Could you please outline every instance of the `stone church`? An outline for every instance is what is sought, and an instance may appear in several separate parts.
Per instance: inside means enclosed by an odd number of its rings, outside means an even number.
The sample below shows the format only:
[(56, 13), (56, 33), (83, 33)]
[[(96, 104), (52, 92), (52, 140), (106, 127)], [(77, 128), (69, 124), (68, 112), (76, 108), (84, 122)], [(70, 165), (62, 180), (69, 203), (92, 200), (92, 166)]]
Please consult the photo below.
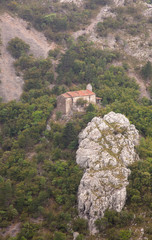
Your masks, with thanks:
[(85, 106), (88, 106), (90, 103), (95, 104), (97, 103), (95, 102), (100, 100), (100, 98), (96, 98), (96, 95), (93, 91), (92, 93), (92, 88), (91, 84), (88, 84), (86, 90), (82, 90), (76, 91), (67, 92), (58, 96), (57, 101), (57, 110), (63, 113), (64, 114), (68, 114), (72, 111), (84, 111), (84, 107), (80, 106), (78, 106), (78, 99), (81, 99), (85, 101), (83, 102), (86, 102)]

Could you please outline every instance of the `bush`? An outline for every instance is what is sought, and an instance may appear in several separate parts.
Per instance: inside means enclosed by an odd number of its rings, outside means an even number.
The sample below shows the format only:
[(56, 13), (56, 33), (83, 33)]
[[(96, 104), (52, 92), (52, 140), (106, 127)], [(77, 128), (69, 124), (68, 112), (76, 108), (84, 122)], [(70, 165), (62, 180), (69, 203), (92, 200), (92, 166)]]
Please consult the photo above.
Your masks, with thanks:
[(122, 27), (123, 25), (124, 27), (124, 23), (122, 19), (115, 19), (111, 17), (107, 17), (103, 22), (99, 22), (97, 25), (97, 33), (101, 36), (102, 36), (106, 37), (110, 29), (111, 32), (114, 28), (114, 30), (117, 29), (121, 29)]
[(109, 224), (108, 221), (109, 220), (105, 217), (104, 217), (100, 219), (98, 219), (95, 221), (95, 225), (99, 231), (100, 232), (101, 232), (107, 228)]
[(16, 11), (18, 9), (18, 5), (16, 1), (12, 1), (8, 4), (8, 8), (12, 11)]
[(84, 240), (85, 239), (83, 235), (81, 234), (77, 236), (76, 240)]
[(31, 47), (22, 40), (17, 37), (15, 38), (14, 38), (8, 42), (8, 48), (7, 48), (10, 53), (14, 58), (18, 58), (22, 56), (23, 55), (27, 54), (30, 48)]
[(81, 98), (79, 98), (76, 103), (77, 106), (81, 106), (82, 107), (86, 105), (87, 102), (88, 101)]
[(49, 50), (49, 53), (48, 53), (50, 57), (55, 58), (53, 59), (57, 59), (57, 57), (60, 52), (59, 48), (55, 48), (54, 50)]
[(107, 229), (108, 228), (115, 226), (120, 227), (124, 227), (128, 225), (129, 225), (133, 218), (133, 214), (130, 212), (126, 211), (122, 211), (119, 213), (113, 210), (106, 210), (105, 213), (104, 217), (100, 219), (97, 219), (95, 223), (96, 226), (99, 231), (102, 232), (102, 231)]
[(119, 240), (129, 240), (132, 234), (131, 235), (131, 231), (127, 230), (121, 230), (118, 237)]
[(55, 232), (53, 240), (66, 240), (66, 235), (64, 233), (60, 232)]
[(147, 80), (152, 78), (152, 65), (150, 61), (148, 61), (142, 68), (141, 73), (144, 79)]
[(129, 240), (130, 239), (132, 234), (131, 231), (127, 230), (122, 230), (118, 231), (118, 230), (112, 228), (111, 231), (110, 229), (108, 236), (109, 234), (108, 240)]
[(82, 233), (86, 233), (88, 226), (87, 220), (86, 220), (82, 218), (77, 218), (77, 219), (73, 221), (73, 230), (76, 232)]
[(61, 119), (62, 115), (62, 112), (58, 111), (56, 113), (56, 120), (57, 120)]
[(94, 112), (96, 110), (94, 105), (90, 103), (86, 109), (86, 112)]

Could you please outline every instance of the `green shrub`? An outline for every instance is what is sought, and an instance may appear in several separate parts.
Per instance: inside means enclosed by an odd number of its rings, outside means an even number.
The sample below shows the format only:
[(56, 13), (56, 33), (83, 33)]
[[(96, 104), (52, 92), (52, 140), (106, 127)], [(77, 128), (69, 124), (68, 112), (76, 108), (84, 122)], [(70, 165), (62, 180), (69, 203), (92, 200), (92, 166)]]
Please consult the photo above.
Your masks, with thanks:
[(60, 232), (55, 232), (53, 240), (66, 240), (66, 235), (64, 233)]
[(49, 53), (48, 53), (51, 58), (52, 56), (55, 60), (60, 52), (59, 48), (55, 48), (54, 50), (49, 50)]
[(119, 230), (121, 231), (112, 228), (108, 233), (108, 240), (129, 240), (130, 239), (132, 234), (130, 230)]
[(130, 230), (121, 230), (119, 233), (119, 239), (122, 240), (129, 240), (130, 239), (132, 234)]
[(101, 232), (106, 229), (109, 225), (108, 220), (106, 217), (102, 217), (104, 218), (98, 219), (96, 220), (95, 223), (96, 228), (100, 231), (98, 232)]
[(97, 31), (100, 36), (102, 36), (106, 37), (109, 32), (110, 31), (118, 29), (121, 29), (123, 25), (124, 28), (124, 21), (121, 19), (116, 19), (111, 17), (107, 17), (103, 22), (99, 22), (97, 25)]
[(83, 234), (87, 232), (88, 226), (87, 220), (82, 218), (78, 218), (74, 220), (73, 223), (73, 230), (76, 232), (82, 233)]
[(8, 8), (12, 11), (16, 11), (18, 9), (18, 5), (16, 1), (10, 1), (12, 2), (8, 3)]
[(86, 105), (87, 104), (87, 100), (82, 99), (84, 98), (79, 98), (76, 103), (77, 106), (81, 106), (82, 107)]
[(18, 58), (22, 56), (23, 55), (27, 54), (30, 48), (30, 46), (24, 42), (24, 41), (17, 37), (15, 38), (14, 38), (8, 42), (8, 48), (7, 48), (10, 53), (14, 58)]
[(86, 109), (86, 112), (95, 112), (96, 109), (94, 105), (90, 103)]
[(57, 120), (61, 119), (62, 115), (62, 112), (58, 111), (56, 113), (56, 120)]
[(151, 81), (152, 75), (152, 65), (150, 61), (148, 61), (142, 68), (141, 73), (142, 75), (145, 80), (149, 80), (150, 79)]
[(84, 240), (85, 238), (83, 234), (79, 234), (76, 239), (77, 240)]

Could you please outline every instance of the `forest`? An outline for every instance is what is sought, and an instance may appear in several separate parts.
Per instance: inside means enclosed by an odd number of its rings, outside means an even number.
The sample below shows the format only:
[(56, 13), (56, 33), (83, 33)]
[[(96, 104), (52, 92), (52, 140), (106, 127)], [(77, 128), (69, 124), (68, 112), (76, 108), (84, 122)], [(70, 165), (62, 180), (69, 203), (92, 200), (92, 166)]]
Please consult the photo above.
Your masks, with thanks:
[[(79, 232), (78, 240), (93, 240), (97, 239), (120, 240), (139, 239), (134, 227), (144, 228), (147, 239), (152, 240), (152, 183), (152, 101), (144, 97), (140, 98), (140, 91), (135, 79), (128, 77), (129, 66), (124, 60), (122, 66), (116, 66), (112, 63), (123, 60), (121, 53), (117, 51), (99, 49), (84, 36), (75, 41), (68, 35), (69, 30), (75, 30), (82, 25), (86, 25), (100, 4), (105, 5), (107, 1), (93, 0), (88, 0), (86, 9), (78, 13), (78, 8), (74, 5), (68, 7), (67, 14), (63, 14), (59, 4), (54, 5), (56, 14), (48, 12), (47, 6), (32, 5), (28, 6), (28, 1), (23, 4), (19, 1), (0, 0), (0, 4), (29, 22), (37, 29), (44, 32), (48, 39), (61, 43), (66, 38), (67, 49), (65, 53), (60, 52), (60, 47), (50, 52), (46, 59), (37, 59), (29, 53), (30, 47), (27, 43), (16, 37), (9, 42), (7, 49), (15, 60), (14, 66), (18, 75), (22, 75), (24, 80), (24, 88), (20, 101), (0, 102), (0, 228), (4, 230), (12, 224), (20, 223), (20, 230), (16, 237), (8, 235), (0, 235), (0, 240), (73, 240), (73, 232)], [(124, 114), (139, 131), (141, 137), (140, 144), (136, 150), (140, 157), (139, 161), (130, 166), (131, 172), (127, 189), (127, 202), (121, 214), (111, 210), (107, 210), (104, 217), (96, 221), (96, 226), (99, 231), (97, 236), (89, 236), (87, 220), (78, 217), (77, 202), (77, 194), (79, 183), (84, 171), (75, 163), (75, 156), (78, 145), (78, 135), (91, 119), (96, 116), (102, 116), (111, 111)], [(102, 98), (101, 106), (89, 104), (85, 113), (75, 113), (69, 122), (63, 122), (61, 113), (57, 112), (55, 121), (52, 117), (56, 104), (57, 96), (67, 91), (84, 89), (87, 83), (91, 83), (97, 96)], [(140, 68), (140, 73), (145, 82), (150, 81), (149, 91), (152, 99), (152, 63), (148, 61)], [(56, 70), (58, 75), (56, 80), (53, 69), (53, 60), (60, 56), (58, 65)], [(105, 25), (98, 24), (97, 31), (105, 31)], [(49, 88), (49, 84), (56, 84), (53, 88)]]

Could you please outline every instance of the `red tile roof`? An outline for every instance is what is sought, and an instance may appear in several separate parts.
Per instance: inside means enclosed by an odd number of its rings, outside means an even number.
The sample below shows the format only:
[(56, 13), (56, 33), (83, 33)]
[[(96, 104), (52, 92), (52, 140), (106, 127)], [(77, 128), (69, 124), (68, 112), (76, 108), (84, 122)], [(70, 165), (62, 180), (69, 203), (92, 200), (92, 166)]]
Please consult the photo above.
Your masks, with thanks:
[(80, 90), (78, 91), (67, 92), (61, 95), (66, 98), (80, 97), (87, 96), (95, 95), (96, 94), (89, 90)]

